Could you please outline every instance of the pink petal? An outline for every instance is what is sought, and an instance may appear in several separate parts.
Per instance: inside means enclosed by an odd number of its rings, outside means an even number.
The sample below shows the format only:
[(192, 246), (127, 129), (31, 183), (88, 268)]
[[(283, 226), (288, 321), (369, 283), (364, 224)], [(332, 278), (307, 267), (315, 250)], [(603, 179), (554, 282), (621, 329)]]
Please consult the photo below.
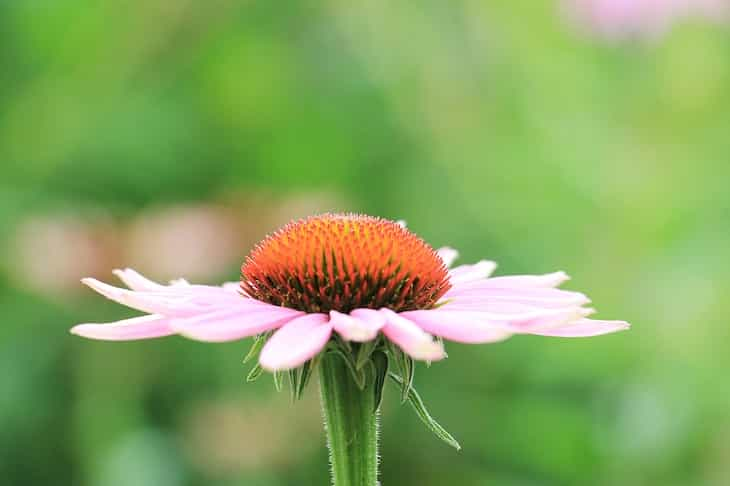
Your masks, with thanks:
[[(175, 317), (193, 315), (214, 307), (236, 305), (243, 303), (254, 305), (267, 305), (253, 299), (244, 298), (220, 287), (196, 285), (174, 286), (162, 286), (161, 290), (149, 291), (134, 291), (115, 287), (92, 278), (84, 278), (82, 282), (99, 293), (116, 302), (141, 311)], [(124, 275), (128, 278), (129, 274)]]
[(510, 337), (512, 333), (501, 323), (490, 320), (482, 313), (474, 312), (452, 311), (438, 309), (434, 310), (424, 310), (404, 312), (400, 314), (427, 332), (453, 341), (465, 343), (485, 343), (502, 341)]
[(608, 321), (585, 319), (580, 319), (571, 324), (557, 328), (531, 331), (530, 334), (545, 336), (564, 337), (588, 337), (601, 335), (629, 329), (631, 324), (623, 321)]
[(378, 312), (372, 309), (361, 309), (350, 312), (350, 315), (343, 314), (334, 310), (330, 311), (330, 320), (335, 330), (341, 335), (343, 339), (350, 341), (362, 342), (369, 341), (375, 338), (380, 330), (385, 324), (385, 318)]
[(374, 328), (381, 329), (385, 326), (386, 322), (386, 318), (382, 313), (377, 310), (366, 308), (359, 308), (361, 309), (356, 309), (350, 312), (350, 315), (364, 322), (367, 322), (367, 325)]
[(506, 315), (525, 314), (538, 311), (545, 311), (549, 309), (574, 308), (577, 306), (572, 303), (556, 305), (543, 305), (532, 303), (514, 302), (510, 301), (467, 298), (454, 298), (443, 301), (437, 309), (476, 311), (493, 313), (499, 315)]
[(92, 278), (86, 278), (81, 281), (94, 290), (106, 297), (116, 302), (144, 312), (162, 314), (168, 316), (176, 316), (194, 313), (200, 310), (200, 306), (184, 302), (167, 293), (139, 292), (118, 288), (104, 283)]
[(490, 322), (496, 325), (500, 325), (511, 332), (518, 333), (529, 332), (534, 329), (542, 329), (559, 327), (570, 322), (580, 319), (594, 313), (594, 309), (576, 306), (556, 307), (539, 307), (510, 304), (502, 308), (491, 303), (465, 305), (452, 302), (430, 311), (418, 311), (425, 312), (459, 314), (463, 316), (463, 321), (481, 321)]
[(333, 327), (326, 314), (307, 314), (291, 321), (275, 333), (268, 341), (261, 352), (259, 362), (264, 369), (271, 371), (287, 370), (300, 366), (320, 352), (329, 340)]
[(497, 265), (495, 262), (483, 260), (471, 265), (462, 265), (450, 270), (450, 281), (452, 285), (456, 285), (476, 281), (485, 280), (496, 269)]
[(425, 332), (417, 325), (408, 319), (396, 313), (389, 309), (384, 308), (379, 311), (384, 315), (387, 321), (382, 330), (386, 337), (396, 344), (406, 353), (415, 359), (429, 361), (435, 361), (445, 358), (445, 353), (442, 344)]
[(482, 283), (483, 287), (498, 288), (506, 288), (545, 287), (543, 288), (557, 287), (571, 278), (563, 271), (542, 275), (523, 275), (496, 277), (489, 278)]
[(221, 309), (185, 318), (174, 319), (171, 325), (176, 332), (191, 339), (209, 342), (224, 342), (237, 340), (277, 328), (302, 315), (302, 312), (271, 305), (267, 305), (259, 307), (241, 306), (231, 309)]
[(465, 309), (476, 308), (487, 308), (501, 304), (518, 306), (521, 305), (526, 307), (543, 309), (552, 308), (564, 308), (580, 306), (587, 302), (575, 299), (569, 300), (549, 300), (530, 297), (517, 297), (495, 296), (490, 298), (457, 297), (453, 298), (443, 299), (439, 302), (439, 306), (451, 305), (455, 308)]
[(447, 268), (451, 267), (454, 261), (458, 258), (459, 254), (457, 250), (449, 247), (442, 247), (437, 250), (438, 256), (443, 260), (444, 264)]
[(233, 281), (235, 282), (227, 282), (223, 283), (221, 287), (225, 290), (229, 292), (234, 293), (238, 295), (242, 295), (241, 282), (237, 281)]
[[(149, 292), (157, 294), (164, 293), (172, 296), (195, 295), (201, 295), (205, 294), (206, 298), (214, 295), (223, 298), (230, 298), (234, 295), (241, 296), (240, 286), (240, 282), (226, 282), (220, 286), (194, 285), (190, 284), (187, 280), (181, 278), (170, 281), (170, 285), (163, 285), (146, 278), (131, 268), (113, 270), (113, 273), (132, 290), (143, 292)], [(84, 282), (88, 285), (95, 279), (88, 279), (90, 283)]]
[(240, 291), (232, 289), (230, 286), (223, 287), (219, 286), (194, 285), (190, 285), (186, 288), (180, 287), (169, 287), (165, 294), (169, 296), (189, 300), (187, 301), (204, 304), (210, 304), (214, 302), (219, 302), (238, 303), (243, 298), (250, 301), (265, 304), (265, 302), (260, 301), (244, 296)]
[(154, 338), (175, 334), (169, 325), (169, 319), (159, 315), (147, 315), (104, 324), (91, 323), (74, 326), (70, 331), (73, 334), (92, 339), (118, 341), (134, 340)]
[(553, 309), (548, 312), (539, 313), (534, 316), (511, 320), (508, 325), (511, 330), (516, 333), (532, 333), (559, 328), (584, 318), (589, 315), (593, 314), (596, 310), (589, 308), (574, 308), (570, 309)]
[(124, 284), (132, 290), (141, 291), (156, 291), (163, 290), (167, 287), (148, 279), (132, 269), (127, 268), (125, 269), (116, 269), (112, 271)]
[(477, 286), (470, 286), (456, 286), (446, 293), (443, 300), (457, 299), (463, 302), (468, 300), (488, 302), (501, 301), (530, 304), (545, 306), (582, 305), (591, 301), (582, 293), (551, 288), (493, 288), (481, 285)]

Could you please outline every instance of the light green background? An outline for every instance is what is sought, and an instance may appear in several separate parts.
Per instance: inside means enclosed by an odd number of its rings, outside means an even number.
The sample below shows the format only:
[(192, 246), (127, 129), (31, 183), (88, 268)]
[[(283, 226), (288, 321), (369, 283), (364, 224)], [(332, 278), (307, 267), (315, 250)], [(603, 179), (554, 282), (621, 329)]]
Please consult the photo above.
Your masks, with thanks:
[[(730, 332), (730, 38), (723, 28), (684, 24), (660, 41), (610, 46), (578, 35), (560, 17), (556, 2), (215, 1), (167, 0), (114, 2), (21, 0), (0, 2), (0, 483), (9, 485), (194, 486), (327, 484), (326, 453), (314, 387), (305, 401), (290, 407), (287, 394), (275, 394), (269, 378), (245, 385), (244, 344), (206, 345), (178, 338), (134, 343), (94, 343), (67, 334), (73, 323), (133, 315), (83, 289), (46, 293), (28, 284), (19, 261), (18, 234), (30, 219), (97, 221), (122, 226), (161, 208), (202, 203), (235, 208), (248, 229), (237, 259), (209, 277), (208, 283), (234, 278), (250, 245), (286, 218), (309, 208), (354, 210), (401, 220), (433, 244), (459, 247), (464, 261), (495, 259), (501, 273), (538, 273), (564, 269), (574, 277), (567, 287), (589, 293), (602, 318), (623, 318), (634, 324), (632, 331), (583, 341), (520, 336), (499, 345), (448, 345), (449, 360), (417, 371), (416, 384), (434, 415), (460, 440), (464, 450), (458, 454), (434, 439), (389, 389), (382, 422), (384, 485), (615, 486), (719, 486), (730, 482), (729, 354)], [(64, 258), (40, 233), (29, 264)]]

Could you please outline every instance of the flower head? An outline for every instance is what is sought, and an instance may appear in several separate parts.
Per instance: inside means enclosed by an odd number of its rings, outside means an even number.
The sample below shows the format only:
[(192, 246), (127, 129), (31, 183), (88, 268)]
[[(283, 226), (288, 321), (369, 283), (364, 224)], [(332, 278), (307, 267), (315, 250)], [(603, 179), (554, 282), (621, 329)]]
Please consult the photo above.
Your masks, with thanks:
[(149, 315), (106, 324), (79, 324), (71, 332), (92, 339), (117, 340), (143, 339), (178, 334), (201, 341), (224, 342), (255, 336), (265, 340), (259, 359), (262, 368), (272, 371), (295, 369), (315, 358), (328, 345), (344, 347), (345, 352), (354, 353), (353, 346), (374, 352), (381, 346), (408, 359), (435, 361), (445, 357), (442, 339), (465, 343), (487, 343), (505, 340), (516, 333), (563, 337), (587, 337), (628, 329), (627, 322), (586, 319), (594, 310), (584, 306), (590, 301), (581, 293), (555, 288), (569, 278), (563, 272), (541, 275), (490, 277), (497, 264), (486, 260), (449, 269), (458, 254), (448, 247), (436, 251), (400, 223), (362, 215), (325, 214), (290, 223), (257, 245), (243, 264), (241, 281), (216, 286), (194, 285), (179, 279), (165, 286), (151, 281), (131, 269), (113, 271), (130, 289), (118, 288), (90, 278), (82, 281), (104, 296)]
[(361, 308), (376, 309), (385, 308), (402, 311), (431, 308), (450, 287), (447, 269), (438, 254), (422, 240), (398, 223), (363, 215), (331, 215), (327, 214), (291, 223), (267, 238), (254, 249), (242, 267), (241, 288), (246, 295), (269, 304), (291, 308), (311, 313), (335, 311), (345, 313)]

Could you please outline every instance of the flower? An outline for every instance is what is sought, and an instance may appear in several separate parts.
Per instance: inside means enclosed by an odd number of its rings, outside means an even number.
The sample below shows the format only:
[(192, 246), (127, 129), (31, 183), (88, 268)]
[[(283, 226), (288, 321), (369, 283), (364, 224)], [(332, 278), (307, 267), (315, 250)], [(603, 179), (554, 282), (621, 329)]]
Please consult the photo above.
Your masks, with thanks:
[(289, 223), (256, 246), (242, 266), (241, 281), (217, 286), (194, 285), (180, 279), (163, 286), (130, 269), (113, 271), (129, 289), (117, 288), (90, 277), (81, 281), (105, 297), (149, 315), (104, 324), (79, 324), (70, 332), (87, 338), (107, 340), (135, 340), (178, 334), (200, 341), (222, 342), (263, 335), (268, 337), (259, 357), (260, 366), (270, 371), (291, 370), (314, 358), (332, 341), (366, 343), (383, 337), (413, 359), (435, 362), (445, 357), (443, 339), (464, 343), (494, 343), (518, 334), (564, 337), (589, 337), (627, 329), (627, 322), (587, 319), (594, 309), (585, 307), (590, 301), (584, 294), (555, 288), (569, 278), (562, 272), (540, 275), (490, 277), (497, 264), (487, 260), (451, 268), (459, 253), (449, 247), (436, 251), (400, 223), (364, 215), (325, 214)]
[(595, 35), (611, 41), (618, 41), (637, 38), (654, 39), (664, 34), (675, 24), (686, 19), (694, 18), (718, 23), (730, 21), (730, 4), (725, 0), (564, 0), (565, 11), (571, 19)]

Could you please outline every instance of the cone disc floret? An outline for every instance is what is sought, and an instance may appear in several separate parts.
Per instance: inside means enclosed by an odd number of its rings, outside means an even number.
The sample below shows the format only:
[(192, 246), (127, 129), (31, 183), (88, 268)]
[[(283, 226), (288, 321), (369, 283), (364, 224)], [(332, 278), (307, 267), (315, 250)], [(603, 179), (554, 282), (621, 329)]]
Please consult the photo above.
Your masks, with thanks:
[(358, 308), (388, 308), (398, 312), (413, 310), (430, 309), (450, 288), (448, 272), (441, 258), (427, 243), (398, 223), (375, 217), (353, 214), (324, 214), (293, 222), (269, 236), (254, 248), (242, 266), (241, 287), (248, 296), (271, 304), (308, 312), (326, 312), (333, 310), (345, 313)]

